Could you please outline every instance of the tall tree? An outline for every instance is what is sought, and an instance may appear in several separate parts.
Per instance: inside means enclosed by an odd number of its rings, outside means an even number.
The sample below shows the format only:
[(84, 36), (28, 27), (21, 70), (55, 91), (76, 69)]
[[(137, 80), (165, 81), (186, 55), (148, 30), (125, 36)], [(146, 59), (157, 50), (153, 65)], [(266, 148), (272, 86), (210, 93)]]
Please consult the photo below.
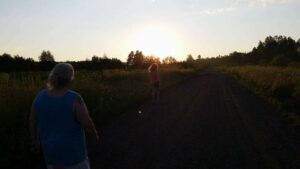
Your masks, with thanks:
[(148, 57), (144, 57), (144, 66), (147, 67), (154, 63), (160, 64), (160, 58), (153, 56), (146, 56)]
[(133, 65), (131, 65), (135, 68), (142, 68), (144, 63), (144, 56), (142, 52), (137, 50), (134, 56), (133, 61)]
[(94, 55), (92, 58), (92, 62), (98, 62), (100, 58), (98, 56)]
[(187, 57), (186, 61), (192, 63), (190, 62), (194, 62), (195, 61), (192, 55), (190, 53)]
[(164, 58), (162, 62), (164, 63), (162, 64), (173, 64), (177, 62), (175, 58), (171, 56)]
[(134, 57), (135, 55), (133, 51), (131, 51), (128, 56), (127, 61), (127, 66), (131, 67), (132, 65), (133, 67), (134, 61)]
[(40, 62), (55, 62), (54, 56), (53, 56), (49, 50), (47, 51), (43, 50), (45, 51), (42, 51), (41, 55), (39, 57)]
[(197, 60), (201, 60), (201, 55), (200, 54), (197, 56)]

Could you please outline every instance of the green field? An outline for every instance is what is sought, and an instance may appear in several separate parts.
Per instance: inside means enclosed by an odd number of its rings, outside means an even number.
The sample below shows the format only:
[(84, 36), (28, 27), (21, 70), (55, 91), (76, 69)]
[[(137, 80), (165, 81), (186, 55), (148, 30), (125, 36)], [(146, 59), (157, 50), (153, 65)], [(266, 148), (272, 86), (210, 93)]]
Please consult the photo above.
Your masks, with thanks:
[(270, 103), (280, 111), (281, 111), (283, 116), (286, 120), (290, 126), (300, 126), (300, 89), (300, 68), (286, 67), (275, 67), (267, 66), (269, 67), (261, 66), (238, 66), (234, 67), (223, 67), (219, 69), (234, 75), (242, 84), (251, 90), (255, 93), (263, 97)]
[[(46, 83), (49, 72), (25, 72), (23, 73), (0, 73), (0, 122), (1, 126), (0, 131), (1, 142), (0, 147), (1, 151), (0, 168), (10, 168), (13, 164), (15, 168), (30, 167), (36, 158), (29, 150), (28, 123), (28, 115), (30, 110), (31, 102), (40, 90), (44, 88)], [(150, 80), (147, 70), (134, 70), (130, 71), (124, 70), (106, 70), (104, 71), (80, 71), (75, 73), (75, 80), (71, 89), (80, 93), (84, 99), (88, 107), (90, 113), (97, 126), (101, 126), (111, 118), (125, 113), (127, 109), (137, 104), (150, 99)], [(171, 68), (173, 69), (162, 68), (160, 71), (161, 86), (162, 90), (194, 76), (196, 72), (191, 69), (183, 69)]]

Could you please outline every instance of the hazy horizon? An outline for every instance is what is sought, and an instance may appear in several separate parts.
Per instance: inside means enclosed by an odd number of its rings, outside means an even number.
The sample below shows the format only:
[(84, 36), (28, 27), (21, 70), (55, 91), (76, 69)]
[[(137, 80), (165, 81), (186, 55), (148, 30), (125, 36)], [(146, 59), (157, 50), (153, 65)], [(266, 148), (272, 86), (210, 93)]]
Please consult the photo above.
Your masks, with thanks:
[(300, 3), (294, 0), (229, 0), (225, 1), (217, 0), (210, 2), (202, 0), (106, 0), (99, 1), (95, 0), (67, 0), (63, 2), (56, 0), (49, 1), (41, 0), (30, 0), (26, 1), (16, 0), (1, 0), (0, 5), (0, 54), (7, 53), (14, 55), (18, 54), (25, 57), (30, 57), (36, 60), (43, 50), (50, 50), (57, 61), (64, 61), (68, 60), (75, 61), (89, 59), (94, 55), (101, 56), (105, 53), (109, 57), (113, 57), (125, 61), (130, 51), (141, 50), (147, 55), (155, 55), (161, 58), (171, 55), (180, 60), (184, 60), (187, 54), (191, 54), (196, 57), (199, 53), (204, 57), (212, 57), (229, 54), (234, 51), (247, 52), (257, 45), (259, 41), (270, 35), (282, 35), (289, 36), (296, 40), (300, 39), (300, 15), (299, 11)]

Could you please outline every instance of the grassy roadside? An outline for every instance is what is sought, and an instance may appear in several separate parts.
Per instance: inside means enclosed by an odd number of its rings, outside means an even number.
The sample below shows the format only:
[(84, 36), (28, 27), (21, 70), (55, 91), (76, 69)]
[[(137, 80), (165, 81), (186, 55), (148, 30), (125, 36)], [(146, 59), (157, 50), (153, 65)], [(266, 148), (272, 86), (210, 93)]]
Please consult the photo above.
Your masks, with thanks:
[[(90, 111), (91, 115), (97, 124), (100, 124), (106, 121), (113, 116), (117, 116), (125, 112), (127, 108), (134, 104), (143, 102), (151, 97), (151, 90), (150, 79), (147, 70), (122, 71), (124, 70), (114, 70), (110, 71), (102, 72), (100, 76), (99, 72), (89, 76), (84, 72), (77, 76), (78, 81), (74, 85), (74, 90), (79, 92), (85, 100)], [(161, 86), (161, 90), (164, 90), (169, 87), (195, 76), (196, 72), (191, 69), (161, 69), (160, 72)], [(101, 77), (98, 82), (95, 79), (98, 75)]]
[[(48, 76), (48, 72), (37, 72), (33, 73), (27, 72), (22, 73), (0, 73), (0, 125), (1, 123), (0, 132), (1, 142), (0, 147), (1, 151), (0, 156), (0, 168), (32, 168), (41, 156), (36, 156), (29, 151), (28, 126), (27, 120), (31, 103), (36, 95), (45, 85)], [(125, 113), (127, 108), (131, 105), (144, 100), (150, 98), (150, 79), (147, 70), (133, 70), (129, 71), (123, 70), (108, 70), (104, 71), (84, 71), (76, 72), (75, 79), (72, 89), (80, 93), (84, 99), (89, 109), (91, 115), (97, 125), (104, 123), (113, 117)], [(160, 69), (161, 89), (163, 90), (178, 83), (186, 80), (196, 75), (196, 71), (192, 69), (179, 69), (175, 68), (165, 69)]]
[(234, 75), (242, 85), (254, 92), (256, 94), (263, 97), (264, 99), (276, 108), (282, 113), (282, 117), (284, 118), (288, 125), (296, 128), (300, 127), (300, 68), (287, 68), (275, 67), (253, 66), (240, 66), (236, 67), (219, 67), (218, 70)]

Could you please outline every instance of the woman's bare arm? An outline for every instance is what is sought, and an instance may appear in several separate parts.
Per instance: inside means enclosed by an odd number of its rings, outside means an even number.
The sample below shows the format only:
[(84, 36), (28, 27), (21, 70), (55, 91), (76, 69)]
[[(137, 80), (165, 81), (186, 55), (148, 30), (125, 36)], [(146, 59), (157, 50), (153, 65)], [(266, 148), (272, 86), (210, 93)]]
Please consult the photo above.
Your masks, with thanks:
[(99, 139), (98, 133), (92, 120), (90, 116), (89, 115), (88, 110), (85, 103), (81, 97), (79, 96), (75, 99), (74, 103), (74, 107), (77, 119), (78, 120), (80, 124), (89, 135), (94, 137), (96, 140), (100, 140)]
[(39, 151), (40, 144), (39, 139), (37, 128), (37, 114), (34, 104), (35, 104), (35, 100), (34, 100), (31, 107), (31, 110), (29, 118), (29, 126), (31, 141), (32, 150), (38, 153)]

